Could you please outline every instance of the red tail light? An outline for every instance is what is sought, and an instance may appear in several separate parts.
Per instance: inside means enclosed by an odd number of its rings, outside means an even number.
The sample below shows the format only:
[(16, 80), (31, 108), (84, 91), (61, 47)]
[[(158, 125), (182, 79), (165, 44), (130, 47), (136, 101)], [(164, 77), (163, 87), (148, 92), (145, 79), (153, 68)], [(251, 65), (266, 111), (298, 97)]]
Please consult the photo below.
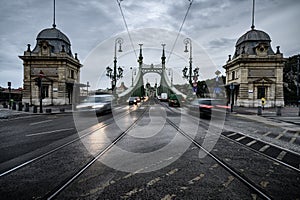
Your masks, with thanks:
[(208, 108), (209, 109), (215, 107), (211, 105), (200, 104), (199, 107), (202, 108)]
[(221, 105), (217, 105), (216, 107), (227, 109), (231, 108), (229, 107), (231, 106)]

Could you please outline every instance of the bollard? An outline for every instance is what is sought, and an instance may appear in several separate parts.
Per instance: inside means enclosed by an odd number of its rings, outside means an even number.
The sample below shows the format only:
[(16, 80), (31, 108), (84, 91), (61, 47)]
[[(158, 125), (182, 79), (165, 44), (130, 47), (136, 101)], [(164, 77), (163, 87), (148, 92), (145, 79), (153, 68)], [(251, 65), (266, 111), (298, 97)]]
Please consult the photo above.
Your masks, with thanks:
[(276, 114), (277, 116), (281, 116), (281, 106), (277, 106), (276, 109)]
[(37, 113), (37, 106), (34, 105), (33, 108), (33, 113)]
[(49, 114), (51, 114), (52, 110), (53, 109), (46, 109), (46, 113)]
[(29, 112), (29, 103), (25, 103), (25, 107), (24, 111), (27, 112)]
[(258, 106), (258, 110), (257, 115), (262, 115), (262, 107), (260, 106)]
[(8, 108), (8, 106), (5, 102), (1, 105), (3, 105), (3, 108)]
[(16, 110), (16, 102), (13, 102), (12, 109), (12, 110)]
[(22, 102), (18, 102), (18, 111), (22, 111), (23, 107)]

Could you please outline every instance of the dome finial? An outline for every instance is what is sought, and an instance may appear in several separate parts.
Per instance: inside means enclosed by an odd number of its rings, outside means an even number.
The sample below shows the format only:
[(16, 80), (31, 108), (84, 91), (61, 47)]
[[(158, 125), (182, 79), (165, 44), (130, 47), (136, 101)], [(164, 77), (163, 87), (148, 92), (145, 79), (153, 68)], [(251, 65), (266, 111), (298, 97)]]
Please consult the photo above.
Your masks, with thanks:
[(55, 20), (55, 0), (52, 1), (54, 1), (53, 14), (53, 25), (52, 25), (54, 29), (56, 27)]
[(253, 4), (252, 13), (252, 24), (251, 29), (253, 30), (255, 28), (254, 23), (254, 16), (255, 4), (255, 0), (253, 0)]

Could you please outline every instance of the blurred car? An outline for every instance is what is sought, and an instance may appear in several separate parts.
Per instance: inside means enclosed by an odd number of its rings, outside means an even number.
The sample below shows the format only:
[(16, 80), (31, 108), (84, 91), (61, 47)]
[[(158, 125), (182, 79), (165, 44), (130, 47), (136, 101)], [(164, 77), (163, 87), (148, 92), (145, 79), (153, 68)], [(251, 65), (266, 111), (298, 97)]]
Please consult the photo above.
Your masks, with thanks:
[(76, 106), (77, 111), (82, 112), (96, 112), (97, 115), (107, 112), (111, 112), (111, 104), (113, 97), (112, 95), (92, 95), (83, 100), (84, 101)]
[(136, 105), (137, 104), (137, 100), (136, 97), (129, 97), (128, 101), (129, 105), (134, 105), (135, 104)]
[(171, 94), (168, 101), (168, 105), (171, 107), (175, 107), (176, 106), (180, 107), (181, 101), (182, 99), (180, 95), (172, 94)]
[(137, 96), (136, 98), (135, 96), (137, 103), (141, 102), (141, 98)]
[(227, 113), (228, 109), (230, 109), (230, 106), (227, 105), (225, 100), (219, 99), (202, 98), (200, 99), (195, 99), (194, 102), (193, 100), (189, 106), (189, 112), (195, 114), (195, 113), (199, 114), (199, 117), (202, 118), (211, 118), (212, 114), (212, 113), (216, 113), (216, 116), (226, 113)]

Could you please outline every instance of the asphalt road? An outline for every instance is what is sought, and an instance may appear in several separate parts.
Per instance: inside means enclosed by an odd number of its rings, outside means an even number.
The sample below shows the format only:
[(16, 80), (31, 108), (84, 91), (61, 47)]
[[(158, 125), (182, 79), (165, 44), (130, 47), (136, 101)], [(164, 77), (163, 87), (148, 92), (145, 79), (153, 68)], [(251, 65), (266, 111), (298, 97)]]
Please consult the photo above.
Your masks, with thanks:
[[(53, 198), (60, 199), (263, 199), (263, 197), (230, 172), (214, 159), (209, 156), (180, 132), (189, 133), (193, 140), (208, 149), (225, 164), (229, 166), (271, 197), (277, 199), (295, 199), (300, 198), (299, 189), (300, 178), (299, 171), (294, 170), (238, 142), (241, 138), (228, 139), (222, 136), (222, 132), (239, 133), (244, 133), (258, 139), (266, 141), (299, 153), (299, 134), (296, 123), (283, 124), (277, 120), (232, 114), (223, 119), (200, 120), (194, 116), (187, 115), (185, 108), (169, 108), (151, 101), (137, 106), (127, 107), (122, 112), (117, 110), (110, 114), (103, 115), (98, 118), (68, 114), (34, 116), (25, 118), (6, 120), (0, 121), (0, 130), (1, 160), (0, 169), (6, 170), (29, 159), (46, 152), (81, 136), (86, 136), (52, 153), (17, 170), (0, 177), (1, 193), (1, 199), (38, 199), (50, 197), (54, 194)], [(55, 194), (61, 187), (62, 190)]]

